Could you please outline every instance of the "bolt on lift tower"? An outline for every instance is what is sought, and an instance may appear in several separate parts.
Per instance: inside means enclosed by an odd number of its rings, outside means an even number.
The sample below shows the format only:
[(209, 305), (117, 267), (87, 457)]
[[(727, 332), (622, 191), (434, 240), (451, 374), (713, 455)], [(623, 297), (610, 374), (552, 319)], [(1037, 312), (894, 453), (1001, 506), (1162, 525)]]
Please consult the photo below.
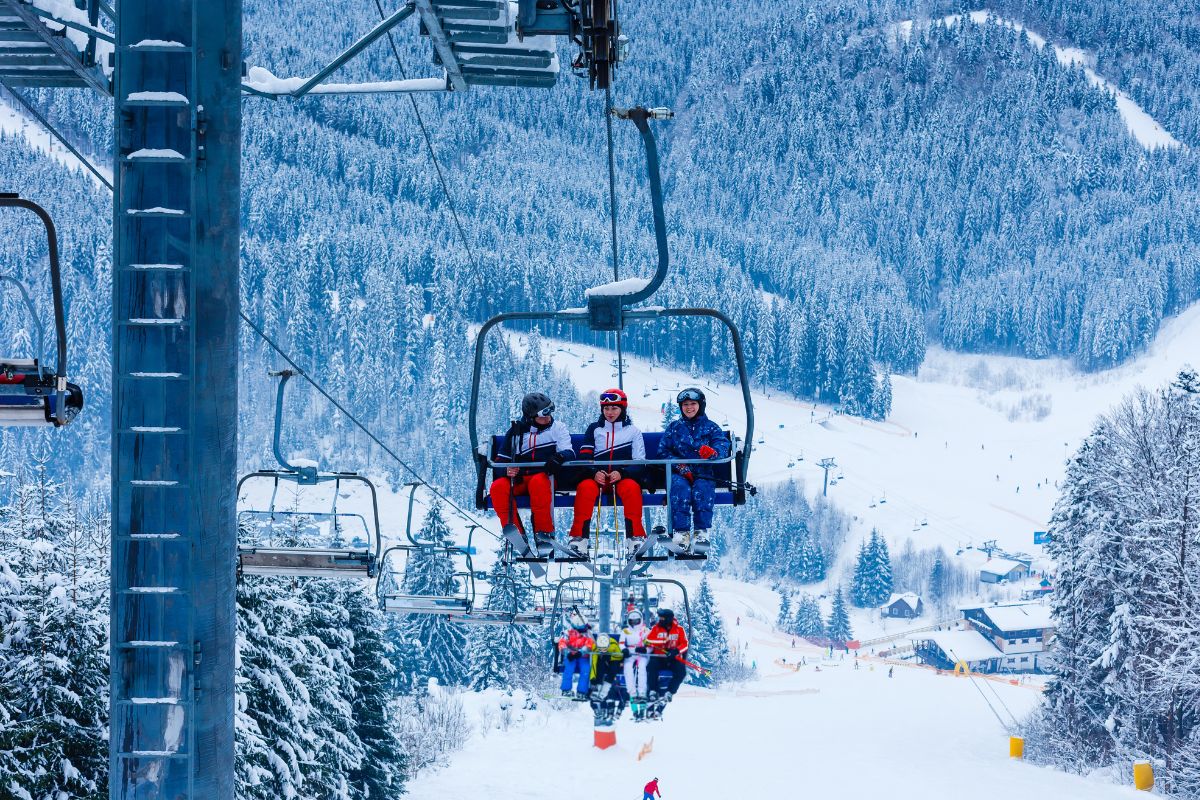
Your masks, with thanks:
[(232, 800), (234, 793), (235, 518), (242, 11), (240, 0), (122, 0), (118, 6), (114, 81), (115, 141), (113, 358), (112, 564), (110, 797), (182, 800)]

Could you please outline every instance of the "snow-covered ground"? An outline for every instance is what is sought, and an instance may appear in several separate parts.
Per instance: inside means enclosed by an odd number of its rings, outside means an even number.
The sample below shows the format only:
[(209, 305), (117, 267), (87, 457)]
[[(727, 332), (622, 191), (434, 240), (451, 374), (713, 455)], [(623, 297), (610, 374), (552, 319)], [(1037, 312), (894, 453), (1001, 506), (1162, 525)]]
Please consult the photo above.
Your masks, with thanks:
[[(1090, 84), (1106, 91), (1115, 98), (1117, 109), (1132, 136), (1146, 149), (1180, 146), (1180, 142), (1129, 96), (1109, 81), (1101, 76), (1089, 65), (1095, 63), (1095, 56), (1077, 47), (1052, 44), (1058, 62), (1066, 66), (1081, 66)], [(1031, 43), (1040, 49), (1048, 45), (1045, 37), (1029, 29), (1020, 22), (1010, 20), (985, 9), (970, 12), (967, 16), (976, 24), (993, 23), (1024, 32)], [(915, 24), (911, 19), (897, 24), (895, 30), (899, 36), (906, 39), (910, 37)], [(963, 15), (953, 14), (929, 22), (950, 27), (962, 21)]]
[[(1005, 706), (1020, 718), (1040, 700), (1036, 688), (991, 681), (981, 689), (965, 678), (899, 665), (890, 679), (885, 662), (863, 657), (855, 670), (853, 657), (829, 659), (816, 647), (791, 645), (790, 638), (777, 634), (766, 621), (776, 613), (776, 595), (763, 588), (718, 579), (713, 585), (732, 640), (744, 644), (747, 659), (757, 662), (758, 678), (749, 684), (711, 691), (685, 687), (660, 723), (633, 724), (627, 716), (616, 725), (618, 746), (603, 751), (592, 748), (592, 719), (588, 708), (574, 704), (554, 711), (545, 700), (516, 727), (506, 731), (477, 729), (463, 751), (451, 756), (447, 766), (419, 774), (407, 785), (411, 800), (490, 798), (498, 800), (556, 800), (577, 793), (634, 798), (648, 780), (658, 776), (663, 796), (674, 800), (724, 800), (799, 796), (830, 799), (887, 797), (891, 800), (917, 800), (966, 792), (1013, 797), (1046, 797), (1058, 800), (1112, 800), (1137, 797), (1135, 790), (1009, 760), (1007, 734), (979, 694), (984, 692), (1007, 722)], [(639, 761), (639, 753), (649, 744), (650, 752)]]
[[(756, 430), (749, 479), (760, 486), (797, 477), (805, 482), (811, 495), (821, 491), (823, 472), (816, 463), (827, 456), (836, 459), (829, 499), (856, 519), (852, 543), (876, 526), (895, 548), (911, 537), (919, 548), (939, 544), (950, 550), (995, 539), (1002, 548), (1039, 555), (1041, 547), (1033, 545), (1033, 531), (1046, 529), (1068, 457), (1077, 449), (1098, 415), (1110, 409), (1136, 386), (1157, 387), (1169, 380), (1200, 349), (1200, 308), (1199, 304), (1167, 322), (1146, 354), (1121, 367), (1101, 373), (1081, 373), (1062, 361), (955, 354), (932, 347), (917, 377), (893, 376), (894, 409), (887, 422), (875, 422), (835, 415), (830, 407), (777, 392), (754, 392)], [(672, 402), (678, 388), (699, 382), (708, 395), (710, 416), (740, 435), (745, 422), (737, 387), (692, 378), (683, 371), (654, 367), (638, 359), (627, 359), (625, 385), (631, 399), (631, 416), (647, 431), (659, 427), (662, 403)], [(615, 383), (610, 351), (548, 342), (547, 356), (570, 373), (580, 389), (600, 391)]]

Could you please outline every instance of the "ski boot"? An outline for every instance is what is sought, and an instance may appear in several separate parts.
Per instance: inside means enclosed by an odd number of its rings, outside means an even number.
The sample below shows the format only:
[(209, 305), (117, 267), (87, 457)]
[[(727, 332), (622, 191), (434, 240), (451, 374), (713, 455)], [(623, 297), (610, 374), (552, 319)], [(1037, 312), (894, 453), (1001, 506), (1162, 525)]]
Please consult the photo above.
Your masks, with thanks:
[(585, 537), (571, 537), (568, 543), (568, 547), (577, 557), (588, 558), (588, 539)]
[(551, 556), (554, 551), (555, 533), (552, 531), (548, 532), (534, 532), (534, 546), (536, 550), (536, 556), (544, 558)]
[(708, 534), (708, 530), (695, 530), (691, 545), (691, 552), (695, 554), (702, 554), (707, 553), (710, 547), (710, 540)]

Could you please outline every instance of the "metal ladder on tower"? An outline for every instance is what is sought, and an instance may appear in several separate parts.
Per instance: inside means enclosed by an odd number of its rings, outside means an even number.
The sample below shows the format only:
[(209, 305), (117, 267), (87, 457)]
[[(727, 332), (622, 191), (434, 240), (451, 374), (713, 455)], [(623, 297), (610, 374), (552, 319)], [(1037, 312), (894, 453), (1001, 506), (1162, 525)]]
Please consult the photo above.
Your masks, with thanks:
[[(236, 352), (237, 264), (229, 255), (229, 230), (236, 237), (237, 130), (229, 141), (229, 102), (238, 103), (239, 53), (225, 50), (233, 26), (208, 16), (202, 0), (123, 0), (117, 46), (114, 100), (117, 122), (115, 200), (113, 541), (111, 779), (115, 797), (195, 798), (232, 795), (219, 761), (233, 755), (223, 727), (209, 728), (204, 720), (232, 713), (232, 690), (219, 677), (232, 670), (235, 536), (232, 517), (236, 419)], [(216, 114), (224, 137), (207, 142), (210, 114)]]

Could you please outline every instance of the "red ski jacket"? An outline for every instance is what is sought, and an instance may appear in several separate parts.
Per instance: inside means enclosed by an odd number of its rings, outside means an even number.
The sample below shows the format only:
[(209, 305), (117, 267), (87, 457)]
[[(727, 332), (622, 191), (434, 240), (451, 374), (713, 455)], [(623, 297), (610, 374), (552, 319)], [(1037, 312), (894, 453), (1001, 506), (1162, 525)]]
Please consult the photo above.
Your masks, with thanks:
[(673, 622), (670, 629), (664, 629), (661, 625), (657, 624), (651, 629), (645, 643), (654, 654), (663, 655), (669, 649), (677, 649), (681, 655), (686, 653), (688, 649), (688, 642), (686, 632), (683, 627), (676, 622)]
[(657, 794), (661, 798), (661, 794), (658, 789), (658, 782), (656, 778), (644, 786), (644, 793), (647, 795)]
[(560, 651), (570, 649), (582, 651), (589, 651), (594, 649), (595, 643), (593, 639), (585, 634), (572, 629), (566, 635), (560, 638), (558, 645)]

